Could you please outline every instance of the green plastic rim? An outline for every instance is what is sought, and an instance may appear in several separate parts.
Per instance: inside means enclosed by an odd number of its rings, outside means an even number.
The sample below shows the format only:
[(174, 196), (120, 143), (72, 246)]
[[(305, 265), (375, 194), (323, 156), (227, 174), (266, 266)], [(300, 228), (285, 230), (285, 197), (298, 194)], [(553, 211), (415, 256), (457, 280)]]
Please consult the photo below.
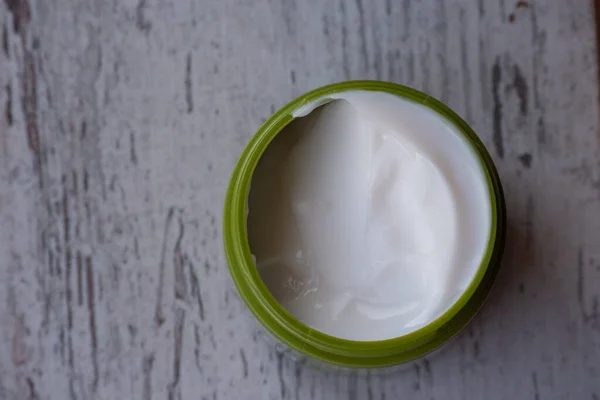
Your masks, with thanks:
[[(231, 275), (240, 295), (260, 323), (276, 338), (301, 354), (329, 363), (345, 367), (369, 368), (384, 367), (402, 363), (418, 357), (437, 348), (462, 329), (481, 307), (491, 288), (499, 269), (505, 242), (506, 228), (506, 212), (503, 192), (497, 171), (486, 148), (468, 124), (443, 103), (417, 90), (394, 83), (378, 81), (349, 81), (332, 84), (313, 90), (295, 99), (273, 114), (258, 130), (252, 138), (240, 157), (232, 175), (226, 196), (223, 222), (224, 246)], [(247, 236), (247, 203), (252, 177), (259, 160), (273, 138), (288, 124), (293, 120), (292, 113), (300, 107), (321, 97), (350, 90), (362, 90), (386, 92), (424, 105), (434, 110), (457, 128), (465, 137), (478, 157), (487, 180), (492, 214), (489, 241), (482, 261), (468, 287), (453, 305), (442, 315), (420, 329), (399, 337), (378, 341), (355, 341), (334, 337), (318, 331), (302, 323), (284, 308), (272, 295), (259, 275), (252, 257)]]

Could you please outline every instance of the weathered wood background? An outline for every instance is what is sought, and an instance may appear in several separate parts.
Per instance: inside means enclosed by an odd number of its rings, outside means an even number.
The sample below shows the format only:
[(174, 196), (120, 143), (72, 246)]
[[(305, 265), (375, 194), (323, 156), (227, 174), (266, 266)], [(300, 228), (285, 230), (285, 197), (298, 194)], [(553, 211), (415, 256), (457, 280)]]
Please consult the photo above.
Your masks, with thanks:
[[(531, 1), (495, 0), (311, 1), (269, 0), (3, 0), (0, 11), (0, 399), (600, 399), (600, 149), (597, 65), (593, 4), (590, 0)], [(493, 154), (505, 186), (510, 224), (509, 241), (503, 269), (489, 301), (471, 324), (439, 353), (408, 365), (404, 371), (387, 376), (322, 373), (285, 359), (264, 343), (234, 290), (226, 268), (221, 241), (222, 204), (228, 178), (238, 155), (259, 124), (273, 111), (304, 91), (335, 81), (361, 78), (390, 80), (411, 85), (445, 101), (474, 126)]]

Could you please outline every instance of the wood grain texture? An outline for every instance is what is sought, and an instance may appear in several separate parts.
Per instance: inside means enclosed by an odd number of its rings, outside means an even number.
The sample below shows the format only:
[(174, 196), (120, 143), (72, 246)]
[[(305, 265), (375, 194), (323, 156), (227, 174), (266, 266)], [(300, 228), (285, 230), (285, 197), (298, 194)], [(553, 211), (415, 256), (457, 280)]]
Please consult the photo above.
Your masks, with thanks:
[[(535, 1), (483, 0), (323, 1), (257, 0), (3, 0), (0, 11), (0, 399), (508, 399), (599, 399), (600, 393), (600, 149), (597, 64), (593, 4), (588, 0)], [(502, 272), (488, 302), (472, 323), (440, 352), (407, 365), (401, 372), (383, 376), (325, 373), (288, 360), (268, 345), (232, 287), (221, 248), (221, 217), (225, 189), (235, 161), (253, 132), (274, 110), (305, 91), (334, 81), (365, 78), (389, 80), (410, 85), (443, 100), (472, 124), (492, 153), (504, 182), (509, 212), (509, 241)]]

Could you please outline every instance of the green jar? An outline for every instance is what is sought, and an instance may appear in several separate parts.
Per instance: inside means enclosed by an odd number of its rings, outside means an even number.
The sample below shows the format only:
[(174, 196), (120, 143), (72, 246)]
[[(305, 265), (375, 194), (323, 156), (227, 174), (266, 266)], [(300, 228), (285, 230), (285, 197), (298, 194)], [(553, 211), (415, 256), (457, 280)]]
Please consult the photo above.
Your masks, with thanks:
[[(394, 83), (377, 81), (348, 81), (321, 87), (297, 98), (276, 112), (261, 126), (241, 155), (232, 175), (225, 200), (223, 229), (225, 250), (231, 274), (241, 297), (261, 324), (277, 339), (301, 355), (340, 367), (361, 368), (387, 367), (411, 360), (435, 349), (448, 340), (467, 324), (481, 306), (492, 286), (499, 268), (504, 247), (506, 228), (505, 202), (498, 174), (490, 156), (481, 141), (473, 131), (460, 117), (441, 102), (417, 90)], [(396, 338), (378, 341), (355, 341), (338, 338), (324, 334), (302, 323), (286, 310), (271, 294), (257, 271), (249, 245), (247, 231), (247, 204), (252, 177), (259, 160), (273, 138), (288, 124), (293, 120), (292, 113), (300, 107), (324, 96), (351, 90), (364, 90), (385, 92), (411, 100), (431, 108), (461, 132), (468, 141), (479, 158), (487, 179), (492, 214), (491, 219), (491, 234), (484, 257), (468, 287), (458, 299), (444, 314), (418, 330)]]

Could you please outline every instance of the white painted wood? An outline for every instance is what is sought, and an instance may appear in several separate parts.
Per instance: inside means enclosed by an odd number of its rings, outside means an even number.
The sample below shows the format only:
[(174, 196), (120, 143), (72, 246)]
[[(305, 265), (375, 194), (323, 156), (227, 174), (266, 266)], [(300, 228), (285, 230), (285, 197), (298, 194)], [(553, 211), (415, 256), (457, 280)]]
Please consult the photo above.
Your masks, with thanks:
[[(599, 399), (600, 395), (600, 139), (598, 132), (598, 83), (593, 6), (589, 0), (534, 1), (406, 0), (401, 1), (137, 0), (3, 0), (0, 9), (0, 399), (511, 399)], [(317, 372), (281, 357), (259, 338), (254, 322), (233, 290), (222, 251), (221, 232), (222, 203), (229, 175), (247, 140), (270, 113), (301, 93), (329, 82), (358, 78), (384, 79), (411, 85), (445, 101), (472, 124), (492, 153), (504, 182), (510, 222), (509, 241), (503, 270), (488, 302), (471, 324), (439, 353), (408, 365), (406, 371), (386, 376), (360, 376)]]

